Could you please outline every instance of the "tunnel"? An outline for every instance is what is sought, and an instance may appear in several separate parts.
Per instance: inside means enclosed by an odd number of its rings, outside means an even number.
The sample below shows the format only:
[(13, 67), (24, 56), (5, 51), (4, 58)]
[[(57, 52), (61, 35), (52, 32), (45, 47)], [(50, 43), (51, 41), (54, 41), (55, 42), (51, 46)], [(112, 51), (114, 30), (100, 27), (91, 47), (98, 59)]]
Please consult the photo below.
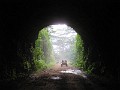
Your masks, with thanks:
[[(119, 38), (118, 36), (119, 32), (119, 21), (120, 15), (119, 17), (120, 2), (114, 1), (107, 1), (109, 2), (102, 1), (98, 1), (98, 2), (93, 0), (89, 1), (85, 1), (81, 0), (78, 2), (79, 1), (75, 1), (63, 2), (58, 0), (49, 2), (39, 1), (35, 2), (24, 0), (26, 1), (17, 0), (19, 1), (3, 1), (0, 5), (0, 13), (1, 11), (0, 18), (0, 71), (0, 80), (1, 86), (9, 85), (8, 81), (12, 76), (14, 72), (18, 78), (18, 80), (20, 80), (19, 75), (22, 75), (26, 77), (30, 73), (35, 70), (34, 69), (34, 64), (32, 61), (32, 55), (30, 49), (32, 44), (34, 47), (34, 43), (37, 38), (39, 30), (40, 30), (45, 27), (54, 24), (61, 23), (65, 23), (76, 30), (76, 32), (80, 34), (82, 39), (83, 39), (84, 43), (85, 53), (89, 53), (87, 61), (88, 65), (94, 63), (96, 64), (96, 69), (91, 73), (93, 73), (98, 76), (104, 76), (111, 80), (110, 84), (114, 89), (118, 85), (120, 73), (119, 72), (118, 58)], [(32, 66), (30, 71), (24, 69), (21, 64), (24, 60), (25, 59), (26, 59), (30, 62)], [(25, 56), (25, 58), (18, 56), (18, 52), (20, 52), (21, 50), (21, 55)], [(21, 72), (25, 72), (25, 74), (20, 74)], [(102, 72), (101, 69), (105, 69)]]

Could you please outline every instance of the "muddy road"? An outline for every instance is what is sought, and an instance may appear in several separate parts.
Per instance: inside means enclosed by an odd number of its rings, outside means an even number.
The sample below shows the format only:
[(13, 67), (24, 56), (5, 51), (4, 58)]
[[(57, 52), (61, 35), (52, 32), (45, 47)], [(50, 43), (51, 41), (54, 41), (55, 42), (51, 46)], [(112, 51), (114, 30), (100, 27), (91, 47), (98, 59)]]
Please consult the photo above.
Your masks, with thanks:
[(29, 79), (25, 81), (20, 85), (19, 86), (18, 90), (106, 90), (104, 86), (94, 83), (90, 80), (87, 77), (84, 72), (75, 68), (71, 66), (66, 67), (66, 66), (61, 67), (60, 64), (58, 64), (53, 67), (47, 70), (40, 72), (35, 73), (31, 75)]

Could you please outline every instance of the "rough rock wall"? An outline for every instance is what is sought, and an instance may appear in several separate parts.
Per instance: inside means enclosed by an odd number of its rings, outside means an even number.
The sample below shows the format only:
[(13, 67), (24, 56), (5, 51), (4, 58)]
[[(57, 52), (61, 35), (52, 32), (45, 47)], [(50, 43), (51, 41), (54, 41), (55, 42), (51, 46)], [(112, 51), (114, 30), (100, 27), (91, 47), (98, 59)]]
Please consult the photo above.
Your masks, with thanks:
[(83, 2), (70, 2), (72, 3), (64, 2), (65, 3), (59, 2), (60, 3), (54, 2), (49, 2), (45, 3), (41, 2), (33, 2), (21, 1), (17, 2), (5, 2), (1, 3), (1, 7), (0, 22), (1, 29), (0, 30), (0, 72), (1, 79), (3, 77), (8, 77), (4, 75), (6, 75), (13, 72), (10, 70), (16, 69), (18, 73), (19, 72), (23, 71), (23, 70), (20, 64), (22, 60), (17, 54), (20, 48), (23, 52), (24, 52), (29, 61), (31, 61), (31, 55), (30, 51), (31, 43), (35, 44), (34, 43), (34, 42), (37, 38), (38, 31), (44, 27), (48, 26), (48, 25), (60, 22), (62, 23), (66, 23), (72, 27), (81, 35), (84, 42), (85, 47), (86, 51), (89, 51), (89, 62), (94, 62), (99, 64), (96, 65), (100, 66), (93, 72), (100, 75), (100, 71), (101, 67), (105, 68), (104, 74), (109, 75), (116, 78), (117, 81), (119, 75), (118, 70), (119, 72), (118, 61), (118, 35), (119, 25), (118, 27), (119, 21), (118, 23), (119, 19), (118, 13), (120, 6), (119, 7), (119, 2), (110, 2), (112, 1), (106, 2)]

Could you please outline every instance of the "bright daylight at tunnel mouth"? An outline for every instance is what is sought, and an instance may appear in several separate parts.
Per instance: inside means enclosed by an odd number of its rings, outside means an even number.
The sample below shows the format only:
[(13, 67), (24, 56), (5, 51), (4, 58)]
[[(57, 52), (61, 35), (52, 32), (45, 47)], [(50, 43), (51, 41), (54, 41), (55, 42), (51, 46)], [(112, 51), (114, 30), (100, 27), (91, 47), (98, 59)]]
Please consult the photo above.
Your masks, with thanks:
[(120, 28), (119, 23), (120, 16), (119, 14), (120, 8), (120, 4), (119, 0), (83, 0), (48, 0), (1, 0), (0, 4), (0, 67), (0, 90), (116, 90), (119, 86), (120, 80), (119, 53), (119, 32)]
[[(41, 27), (37, 33), (37, 37), (34, 41), (34, 43), (31, 43), (30, 50), (31, 55), (30, 53), (31, 58), (27, 58), (22, 49), (19, 47), (17, 54), (21, 59), (19, 64), (17, 65), (23, 68), (19, 70), (22, 70), (18, 72), (13, 69), (13, 74), (11, 74), (11, 82), (8, 87), (12, 88), (16, 90), (108, 90), (105, 88), (110, 88), (105, 83), (110, 80), (107, 80), (103, 78), (101, 78), (94, 74), (96, 68), (100, 68), (100, 67), (97, 62), (95, 63), (90, 61), (91, 50), (90, 52), (89, 49), (90, 48), (86, 49), (84, 42), (79, 32), (78, 34), (74, 28), (75, 27), (71, 27), (65, 24), (57, 24), (53, 25), (49, 25), (41, 29)], [(104, 74), (105, 67), (101, 67), (100, 72), (101, 72), (101, 76), (103, 72)], [(7, 88), (5, 85), (3, 88)]]
[[(62, 70), (58, 72), (65, 73), (80, 74), (84, 67), (85, 62), (84, 59), (84, 51), (83, 42), (80, 35), (72, 28), (71, 27), (66, 25), (67, 24), (58, 24), (54, 25), (50, 25), (46, 27), (39, 31), (38, 38), (35, 42), (35, 46), (36, 47), (32, 48), (33, 55), (33, 59), (35, 63), (35, 68), (37, 72), (44, 70), (45, 70), (52, 67), (52, 69), (56, 69), (57, 68)], [(75, 68), (77, 69), (77, 68), (82, 70), (75, 70)]]
[[(27, 90), (31, 89), (34, 90), (38, 89), (43, 90), (74, 90), (72, 89), (79, 90), (86, 90), (86, 88), (88, 88), (92, 90), (95, 85), (90, 82), (87, 77), (87, 74), (91, 73), (93, 67), (91, 68), (90, 69), (91, 65), (87, 68), (86, 67), (86, 62), (87, 56), (85, 56), (84, 51), (84, 45), (83, 41), (81, 37), (72, 27), (68, 26), (65, 24), (59, 24), (55, 25), (50, 25), (46, 27), (39, 31), (38, 36), (38, 37), (35, 41), (35, 46), (33, 47), (32, 45), (31, 50), (33, 57), (35, 72), (34, 72), (30, 74), (28, 80), (18, 89), (21, 90)], [(99, 88), (98, 86), (97, 89)], [(89, 85), (90, 83), (90, 87)]]

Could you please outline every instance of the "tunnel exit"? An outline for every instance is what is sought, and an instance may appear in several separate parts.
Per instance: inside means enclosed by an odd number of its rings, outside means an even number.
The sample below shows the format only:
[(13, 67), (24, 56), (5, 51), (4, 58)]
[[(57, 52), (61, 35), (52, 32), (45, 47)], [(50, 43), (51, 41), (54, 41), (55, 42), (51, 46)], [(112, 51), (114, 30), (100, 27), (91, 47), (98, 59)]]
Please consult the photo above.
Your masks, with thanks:
[(57, 24), (55, 25), (50, 25), (46, 27), (39, 31), (38, 38), (35, 42), (35, 48), (33, 48), (33, 61), (34, 59), (36, 69), (45, 69), (49, 67), (56, 65), (54, 64), (59, 64), (61, 67), (66, 66), (66, 67), (70, 65), (81, 68), (83, 68), (84, 61), (83, 59), (84, 55), (84, 51), (83, 42), (80, 35), (72, 28), (69, 26), (65, 24)]
[(74, 53), (75, 55), (74, 51), (75, 47), (75, 43), (76, 39), (75, 38), (77, 34), (74, 29), (70, 27), (65, 24), (60, 24), (56, 25), (51, 25), (47, 27), (50, 34), (51, 41), (52, 43), (54, 54), (56, 62), (56, 63), (60, 63), (63, 59), (63, 63), (65, 61), (70, 62), (70, 60), (71, 60), (75, 57)]

